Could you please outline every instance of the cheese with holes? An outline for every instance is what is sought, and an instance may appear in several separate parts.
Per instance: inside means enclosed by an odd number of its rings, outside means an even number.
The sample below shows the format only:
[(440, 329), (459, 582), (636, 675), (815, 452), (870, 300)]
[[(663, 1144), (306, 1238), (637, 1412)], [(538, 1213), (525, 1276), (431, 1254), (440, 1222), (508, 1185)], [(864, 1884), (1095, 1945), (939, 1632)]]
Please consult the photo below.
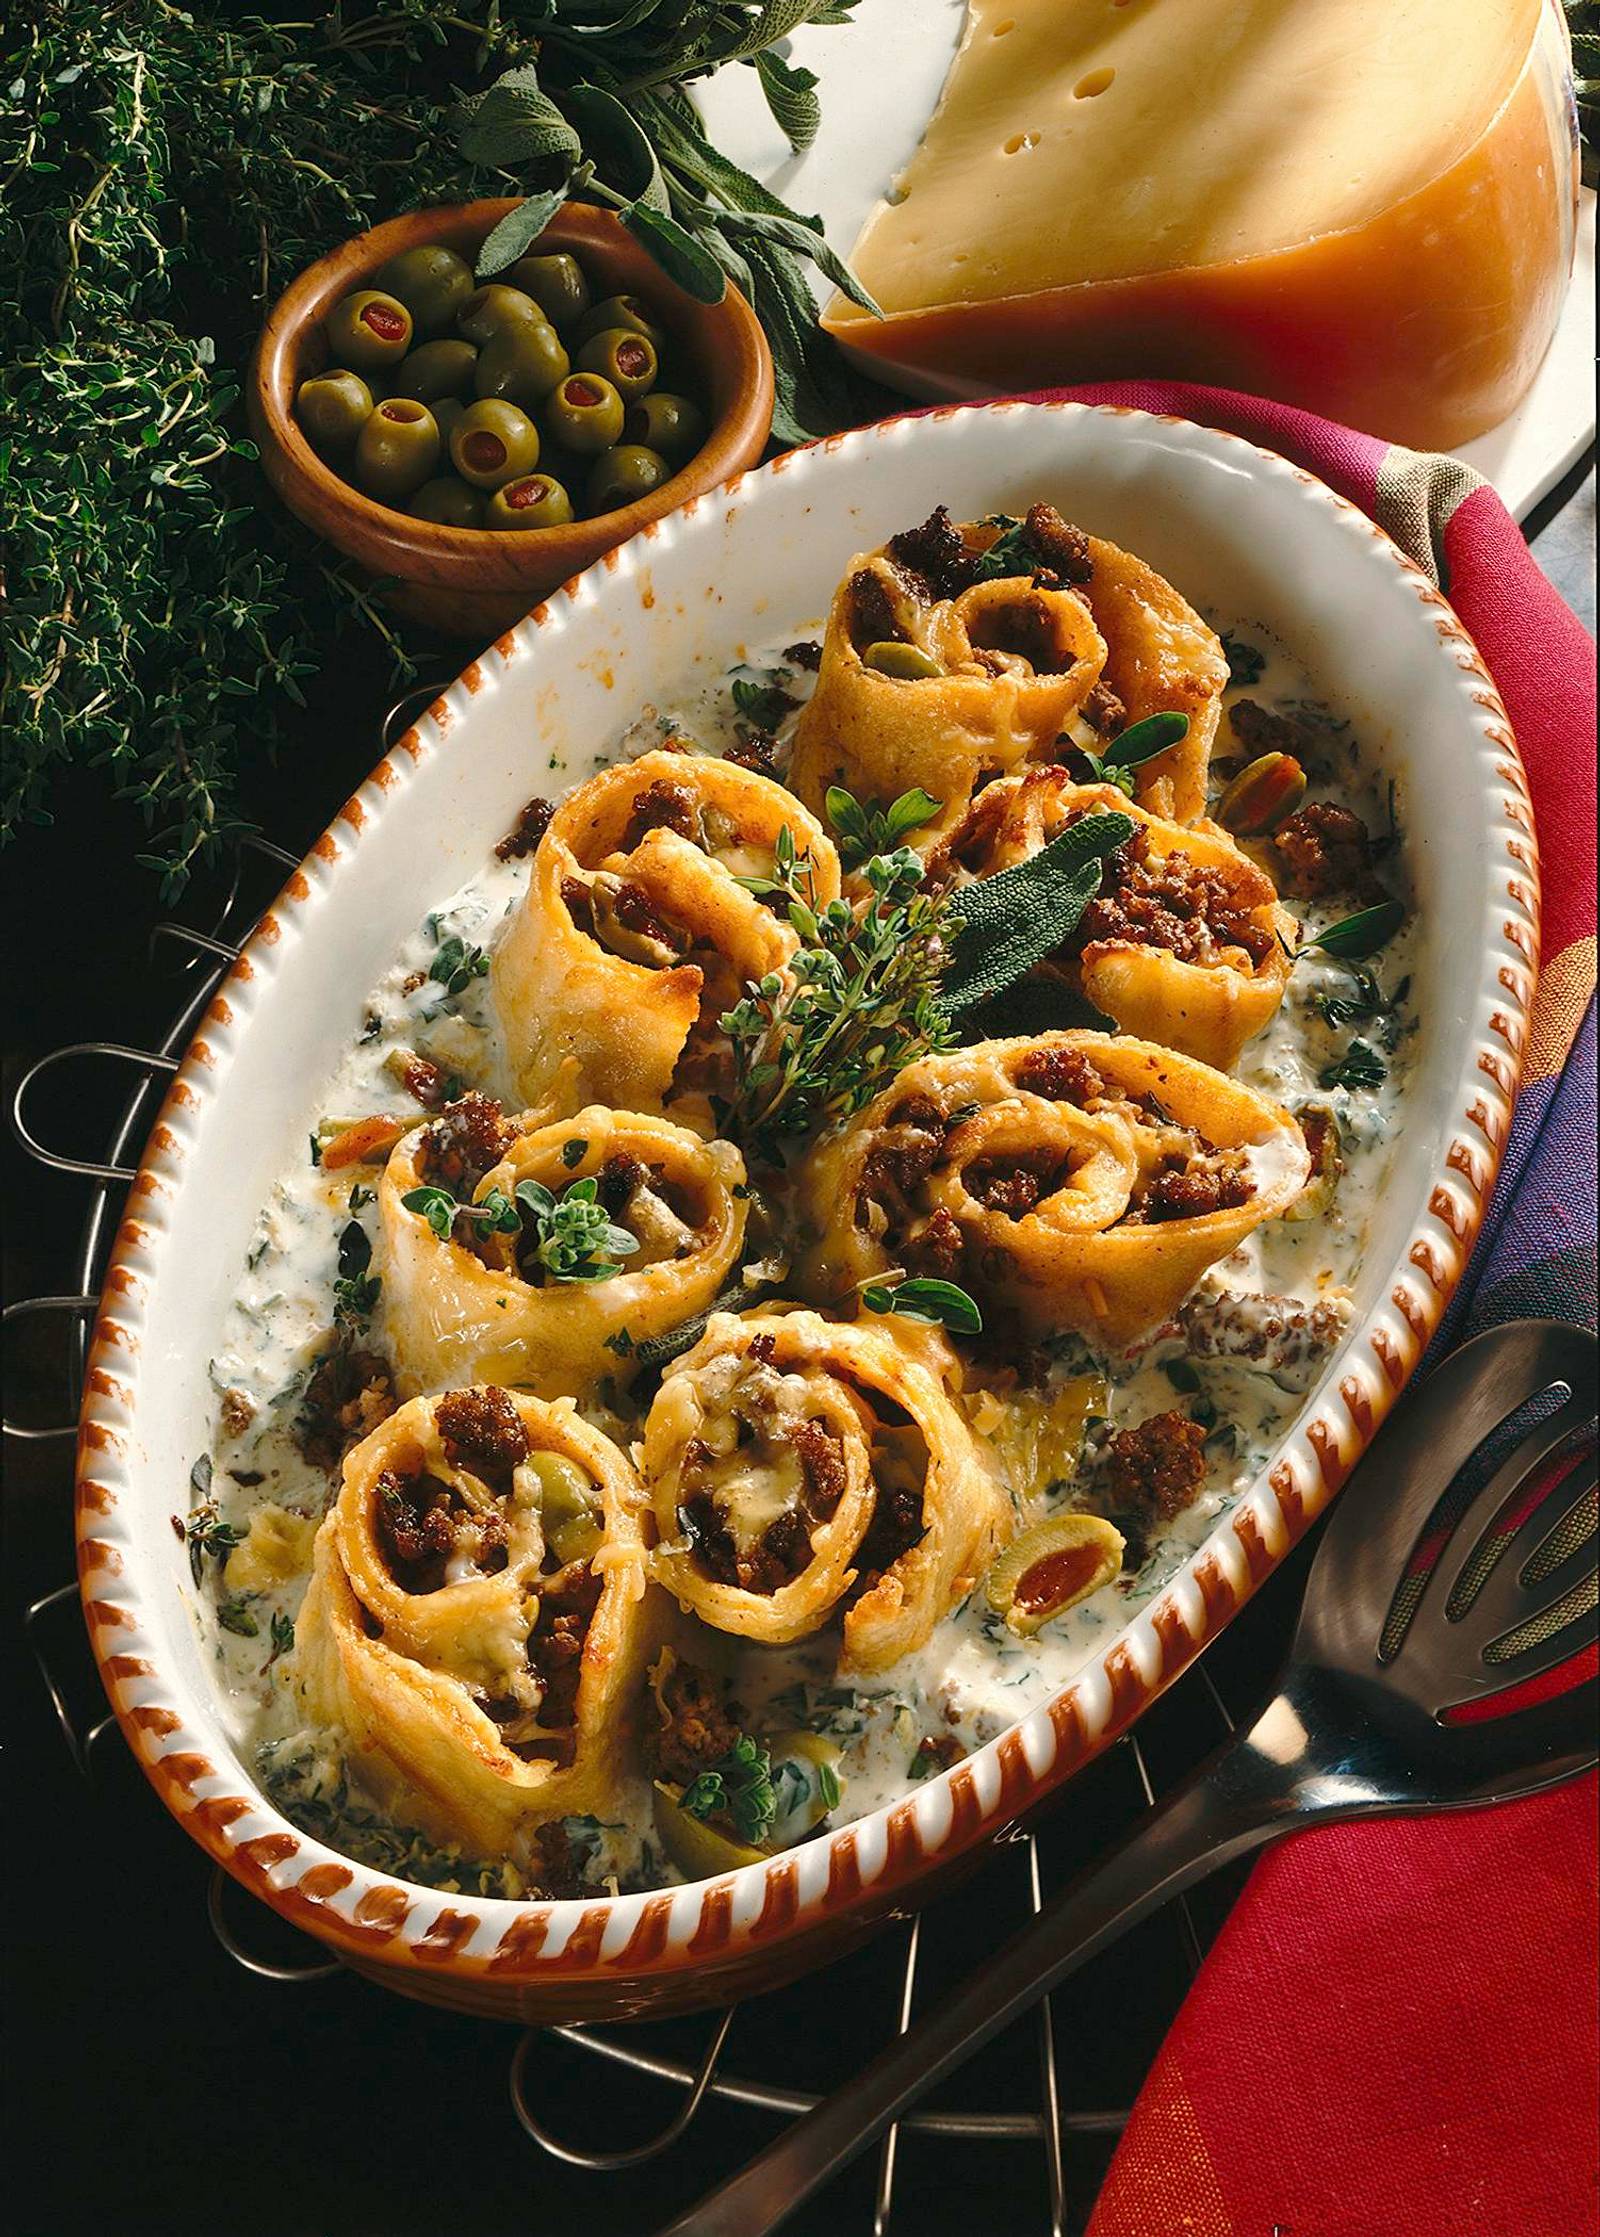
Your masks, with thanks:
[(1577, 169), (1568, 113), (1566, 36), (1555, 0), (970, 0), (966, 32), (927, 135), (891, 195), (868, 219), (852, 259), (886, 316), (882, 322), (836, 298), (824, 324), (876, 372), (922, 394), (962, 394), (1125, 376), (1168, 376), (1261, 392), (1416, 446), (1450, 446), (1498, 422), (1524, 394), (1552, 336), (1571, 260)]

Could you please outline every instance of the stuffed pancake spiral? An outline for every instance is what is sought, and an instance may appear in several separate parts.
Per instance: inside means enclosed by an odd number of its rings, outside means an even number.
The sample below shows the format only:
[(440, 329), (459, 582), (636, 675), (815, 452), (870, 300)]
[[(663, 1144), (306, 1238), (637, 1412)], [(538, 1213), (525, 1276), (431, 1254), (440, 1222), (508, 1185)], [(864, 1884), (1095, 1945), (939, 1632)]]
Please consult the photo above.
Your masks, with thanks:
[(809, 1311), (713, 1316), (702, 1339), (665, 1378), (648, 1417), (640, 1462), (662, 1542), (653, 1557), (654, 1574), (683, 1605), (717, 1629), (769, 1644), (810, 1636), (842, 1609), (844, 1661), (859, 1671), (880, 1671), (925, 1642), (941, 1617), (968, 1591), (1012, 1526), (1009, 1503), (936, 1371), (936, 1341), (919, 1351), (888, 1318), (836, 1325)]
[(1128, 1032), (1227, 1070), (1246, 1042), (1271, 1022), (1287, 986), (1299, 926), (1279, 902), (1271, 879), (1214, 824), (1186, 828), (1136, 806), (1112, 785), (1078, 785), (1060, 767), (1039, 767), (988, 785), (933, 860), (933, 869), (955, 885), (1003, 871), (1037, 854), (1071, 824), (1092, 813), (1121, 812), (1138, 826), (1132, 839), (1105, 860), (1100, 887), (1069, 940), (1040, 970), (1060, 978)]
[(480, 1854), (507, 1855), (539, 1824), (563, 1815), (604, 1812), (630, 1757), (630, 1721), (649, 1651), (645, 1535), (639, 1481), (619, 1450), (573, 1410), (487, 1386), (409, 1402), (348, 1455), (339, 1496), (318, 1532), (311, 1583), (296, 1623), (294, 1682), (310, 1717), (344, 1732), (352, 1772), (397, 1819)]
[(1035, 506), (1028, 515), (1029, 549), (1048, 562), (1024, 572), (992, 573), (984, 556), (1003, 531), (994, 523), (953, 523), (942, 507), (923, 525), (852, 561), (831, 607), (815, 692), (797, 724), (791, 780), (803, 800), (820, 809), (832, 784), (882, 805), (918, 784), (943, 806), (917, 843), (939, 838), (958, 822), (980, 786), (1026, 761), (1057, 759), (1063, 737), (1101, 741), (1153, 712), (1180, 712), (1190, 720), (1186, 738), (1137, 769), (1138, 798), (1158, 814), (1186, 822), (1204, 810), (1206, 771), (1229, 671), (1216, 636), (1186, 602), (1142, 561), (1063, 522), (1051, 507)]
[[(400, 1390), (406, 1394), (477, 1380), (516, 1384), (546, 1396), (583, 1395), (603, 1376), (625, 1379), (633, 1346), (703, 1312), (723, 1288), (739, 1256), (746, 1224), (745, 1169), (738, 1150), (659, 1117), (590, 1106), (566, 1120), (509, 1119), (481, 1095), (450, 1105), (432, 1125), (414, 1130), (392, 1152), (380, 1187), (386, 1324)], [(566, 1271), (547, 1240), (564, 1203), (585, 1207), (577, 1233), (598, 1235), (597, 1248)]]
[(1310, 1166), (1304, 1135), (1288, 1111), (1218, 1071), (1150, 1042), (1089, 1032), (1060, 1032), (982, 1044), (915, 1062), (851, 1124), (811, 1153), (804, 1182), (812, 1242), (805, 1265), (811, 1291), (837, 1305), (864, 1280), (894, 1269), (958, 1282), (1039, 1334), (1067, 1327), (1111, 1345), (1125, 1345), (1169, 1317), (1206, 1268), (1236, 1248), (1261, 1221), (1287, 1210), (1306, 1184)]
[(715, 1021), (741, 996), (746, 982), (783, 968), (798, 944), (788, 922), (737, 880), (772, 874), (781, 832), (788, 831), (797, 856), (807, 857), (818, 903), (838, 896), (838, 857), (821, 824), (784, 788), (757, 772), (695, 753), (658, 750), (599, 773), (560, 802), (535, 853), (529, 887), (495, 950), (491, 983), (519, 1093), (534, 1103), (565, 1068), (580, 1098), (651, 1112), (673, 1095), (707, 1091), (721, 1083), (728, 1055)]

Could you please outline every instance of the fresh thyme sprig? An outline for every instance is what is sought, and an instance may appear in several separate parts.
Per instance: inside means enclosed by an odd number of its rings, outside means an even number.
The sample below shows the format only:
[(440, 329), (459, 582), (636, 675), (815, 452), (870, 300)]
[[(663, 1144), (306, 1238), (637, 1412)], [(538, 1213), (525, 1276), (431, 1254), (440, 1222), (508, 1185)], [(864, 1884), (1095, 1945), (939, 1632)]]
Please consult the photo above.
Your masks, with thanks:
[(830, 786), (825, 795), (826, 813), (836, 835), (840, 856), (846, 868), (854, 868), (871, 855), (892, 851), (911, 831), (924, 827), (940, 813), (944, 804), (919, 787), (910, 788), (882, 809), (861, 802), (843, 786)]
[(920, 890), (924, 864), (909, 847), (873, 856), (861, 867), (869, 898), (857, 909), (841, 899), (818, 906), (811, 857), (798, 855), (787, 827), (778, 835), (774, 876), (739, 881), (782, 905), (802, 944), (784, 973), (767, 973), (718, 1023), (734, 1046), (738, 1083), (726, 1116), (730, 1130), (757, 1146), (771, 1149), (779, 1139), (855, 1113), (915, 1057), (953, 1045), (954, 1034), (935, 997), (953, 919), (944, 898)]

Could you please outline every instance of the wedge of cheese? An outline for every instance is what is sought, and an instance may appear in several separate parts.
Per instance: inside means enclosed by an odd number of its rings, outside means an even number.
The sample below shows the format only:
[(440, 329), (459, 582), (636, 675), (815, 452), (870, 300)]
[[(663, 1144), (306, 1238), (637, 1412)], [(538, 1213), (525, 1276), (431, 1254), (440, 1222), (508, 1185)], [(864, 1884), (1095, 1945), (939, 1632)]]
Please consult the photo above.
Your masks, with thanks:
[(966, 32), (927, 135), (888, 200), (870, 216), (852, 255), (856, 271), (888, 315), (881, 322), (836, 298), (823, 323), (873, 370), (920, 394), (961, 394), (1121, 376), (1170, 376), (1265, 393), (1414, 446), (1451, 446), (1500, 421), (1525, 391), (1553, 333), (1571, 257), (1577, 170), (1566, 97), (1568, 50), (1556, 0), (970, 0)]

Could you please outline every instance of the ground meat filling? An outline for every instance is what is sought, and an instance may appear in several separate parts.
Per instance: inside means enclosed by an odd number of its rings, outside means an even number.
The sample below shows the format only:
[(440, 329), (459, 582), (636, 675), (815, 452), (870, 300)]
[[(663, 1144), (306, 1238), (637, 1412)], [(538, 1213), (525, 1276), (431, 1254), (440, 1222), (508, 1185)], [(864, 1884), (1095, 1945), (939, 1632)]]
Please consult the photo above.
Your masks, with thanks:
[(347, 1451), (395, 1410), (396, 1397), (389, 1365), (378, 1353), (337, 1341), (318, 1357), (292, 1431), (297, 1448), (308, 1463), (329, 1473), (337, 1469)]
[(773, 1425), (772, 1437), (783, 1435), (796, 1451), (803, 1481), (802, 1495), (750, 1545), (741, 1546), (711, 1490), (694, 1487), (711, 1456), (710, 1449), (697, 1440), (685, 1448), (681, 1478), (687, 1494), (679, 1504), (679, 1519), (702, 1567), (718, 1583), (768, 1596), (794, 1580), (811, 1561), (813, 1531), (832, 1516), (848, 1482), (841, 1441), (820, 1422), (807, 1419), (790, 1428)]
[(1103, 738), (1113, 738), (1120, 734), (1127, 724), (1127, 712), (1124, 702), (1107, 684), (1098, 681), (1091, 689), (1084, 703), (1082, 711), (1090, 726)]
[[(1250, 865), (1204, 864), (1179, 850), (1151, 860), (1149, 832), (1142, 826), (1106, 860), (1100, 892), (1087, 906), (1067, 950), (1083, 957), (1120, 943), (1162, 949), (1184, 963), (1213, 964), (1225, 948), (1239, 949), (1258, 967), (1274, 950), (1274, 930), (1257, 922), (1255, 913), (1271, 895), (1264, 878)], [(1063, 828), (1080, 819), (1081, 812), (1074, 812)]]
[(874, 1206), (894, 1201), (906, 1202), (935, 1166), (947, 1131), (944, 1115), (933, 1099), (915, 1095), (898, 1106), (877, 1136), (864, 1161), (855, 1214), (857, 1226), (871, 1225)]
[(771, 734), (752, 728), (723, 751), (722, 759), (731, 764), (774, 779), (778, 774), (775, 744)]
[(467, 1388), (446, 1394), (435, 1403), (434, 1420), (451, 1464), (471, 1470), (503, 1496), (509, 1490), (512, 1471), (527, 1457), (530, 1447), (527, 1431), (512, 1399), (502, 1388)]
[(524, 805), (512, 830), (497, 843), (494, 851), (499, 860), (506, 861), (523, 858), (535, 851), (554, 814), (554, 806), (548, 799), (536, 796)]
[(635, 799), (621, 840), (621, 852), (633, 852), (648, 832), (656, 829), (666, 829), (697, 845), (701, 842), (697, 798), (689, 786), (667, 779), (655, 779)]
[(1028, 539), (1050, 573), (1057, 577), (1060, 585), (1083, 586), (1093, 579), (1093, 564), (1088, 537), (1084, 531), (1066, 521), (1055, 507), (1041, 502), (1030, 506), (1024, 520)]
[(1371, 837), (1362, 819), (1335, 802), (1312, 802), (1284, 822), (1273, 835), (1275, 846), (1287, 867), (1292, 890), (1310, 899), (1360, 888), (1372, 878)]
[(784, 660), (806, 671), (814, 673), (820, 668), (823, 650), (822, 643), (814, 638), (795, 642), (784, 649)]
[(954, 598), (970, 585), (973, 577), (973, 559), (946, 506), (938, 506), (919, 527), (894, 535), (887, 547), (888, 555), (908, 584), (926, 602)]
[[(982, 662), (986, 652), (1014, 655), (1027, 661), (1036, 674), (1061, 673), (1062, 661), (1057, 645), (1055, 616), (1042, 591), (1035, 589), (1015, 601), (985, 616), (982, 636), (973, 638), (974, 651)], [(1067, 665), (1073, 659), (1069, 651)]]
[(891, 591), (881, 575), (869, 568), (862, 568), (852, 576), (847, 588), (847, 608), (851, 638), (858, 647), (901, 640), (904, 635)]
[[(536, 1628), (528, 1643), (528, 1664), (543, 1689), (539, 1715), (540, 1727), (561, 1729), (574, 1725), (583, 1650), (604, 1581), (585, 1564), (574, 1564), (538, 1599)], [(571, 1759), (572, 1741), (539, 1737), (522, 1750), (566, 1761)]]
[(645, 1740), (645, 1753), (653, 1775), (675, 1784), (688, 1785), (699, 1773), (728, 1755), (741, 1735), (740, 1723), (724, 1704), (714, 1680), (693, 1664), (677, 1660), (654, 1689), (660, 1724)]
[(1081, 1108), (1107, 1096), (1106, 1082), (1083, 1052), (1070, 1047), (1046, 1046), (1027, 1051), (1018, 1063), (1014, 1076), (1018, 1089), (1054, 1101), (1069, 1101)]
[(903, 1486), (887, 1490), (880, 1486), (874, 1503), (872, 1519), (854, 1557), (862, 1586), (867, 1586), (915, 1546), (926, 1534), (921, 1490)]
[(628, 1153), (618, 1151), (606, 1159), (597, 1178), (596, 1200), (613, 1220), (619, 1220), (625, 1213), (638, 1189), (650, 1180), (650, 1169), (640, 1160)]
[(1176, 1518), (1196, 1497), (1205, 1481), (1205, 1428), (1175, 1409), (1152, 1417), (1109, 1438), (1102, 1460), (1104, 1497), (1108, 1513), (1121, 1527), (1125, 1516), (1134, 1527), (1124, 1533), (1140, 1540)]
[(1249, 1176), (1237, 1163), (1223, 1159), (1173, 1163), (1150, 1179), (1131, 1204), (1126, 1218), (1130, 1224), (1161, 1224), (1169, 1221), (1202, 1217), (1223, 1210), (1238, 1208), (1249, 1202), (1255, 1190)]
[(965, 1266), (965, 1240), (959, 1223), (947, 1208), (939, 1207), (931, 1216), (924, 1227), (905, 1239), (902, 1250), (908, 1269), (928, 1279), (958, 1280)]
[(419, 1169), (429, 1179), (449, 1188), (458, 1198), (469, 1199), (487, 1173), (504, 1158), (516, 1137), (516, 1128), (507, 1122), (499, 1102), (473, 1091), (444, 1107), (437, 1120), (423, 1133)]
[(506, 1567), (507, 1522), (497, 1506), (480, 1513), (460, 1505), (454, 1488), (425, 1473), (409, 1476), (385, 1469), (377, 1478), (374, 1516), (377, 1538), (393, 1578), (407, 1592), (416, 1596), (436, 1592), (448, 1582), (450, 1565), (469, 1560), (482, 1574), (492, 1574)]
[(1016, 1221), (1030, 1214), (1043, 1199), (1060, 1187), (1066, 1171), (1064, 1159), (1052, 1152), (1040, 1152), (1026, 1157), (976, 1159), (962, 1176), (969, 1195), (986, 1208)]
[(1246, 697), (1234, 702), (1227, 711), (1234, 736), (1253, 759), (1273, 751), (1297, 756), (1306, 746), (1306, 730), (1294, 717), (1273, 711)]

